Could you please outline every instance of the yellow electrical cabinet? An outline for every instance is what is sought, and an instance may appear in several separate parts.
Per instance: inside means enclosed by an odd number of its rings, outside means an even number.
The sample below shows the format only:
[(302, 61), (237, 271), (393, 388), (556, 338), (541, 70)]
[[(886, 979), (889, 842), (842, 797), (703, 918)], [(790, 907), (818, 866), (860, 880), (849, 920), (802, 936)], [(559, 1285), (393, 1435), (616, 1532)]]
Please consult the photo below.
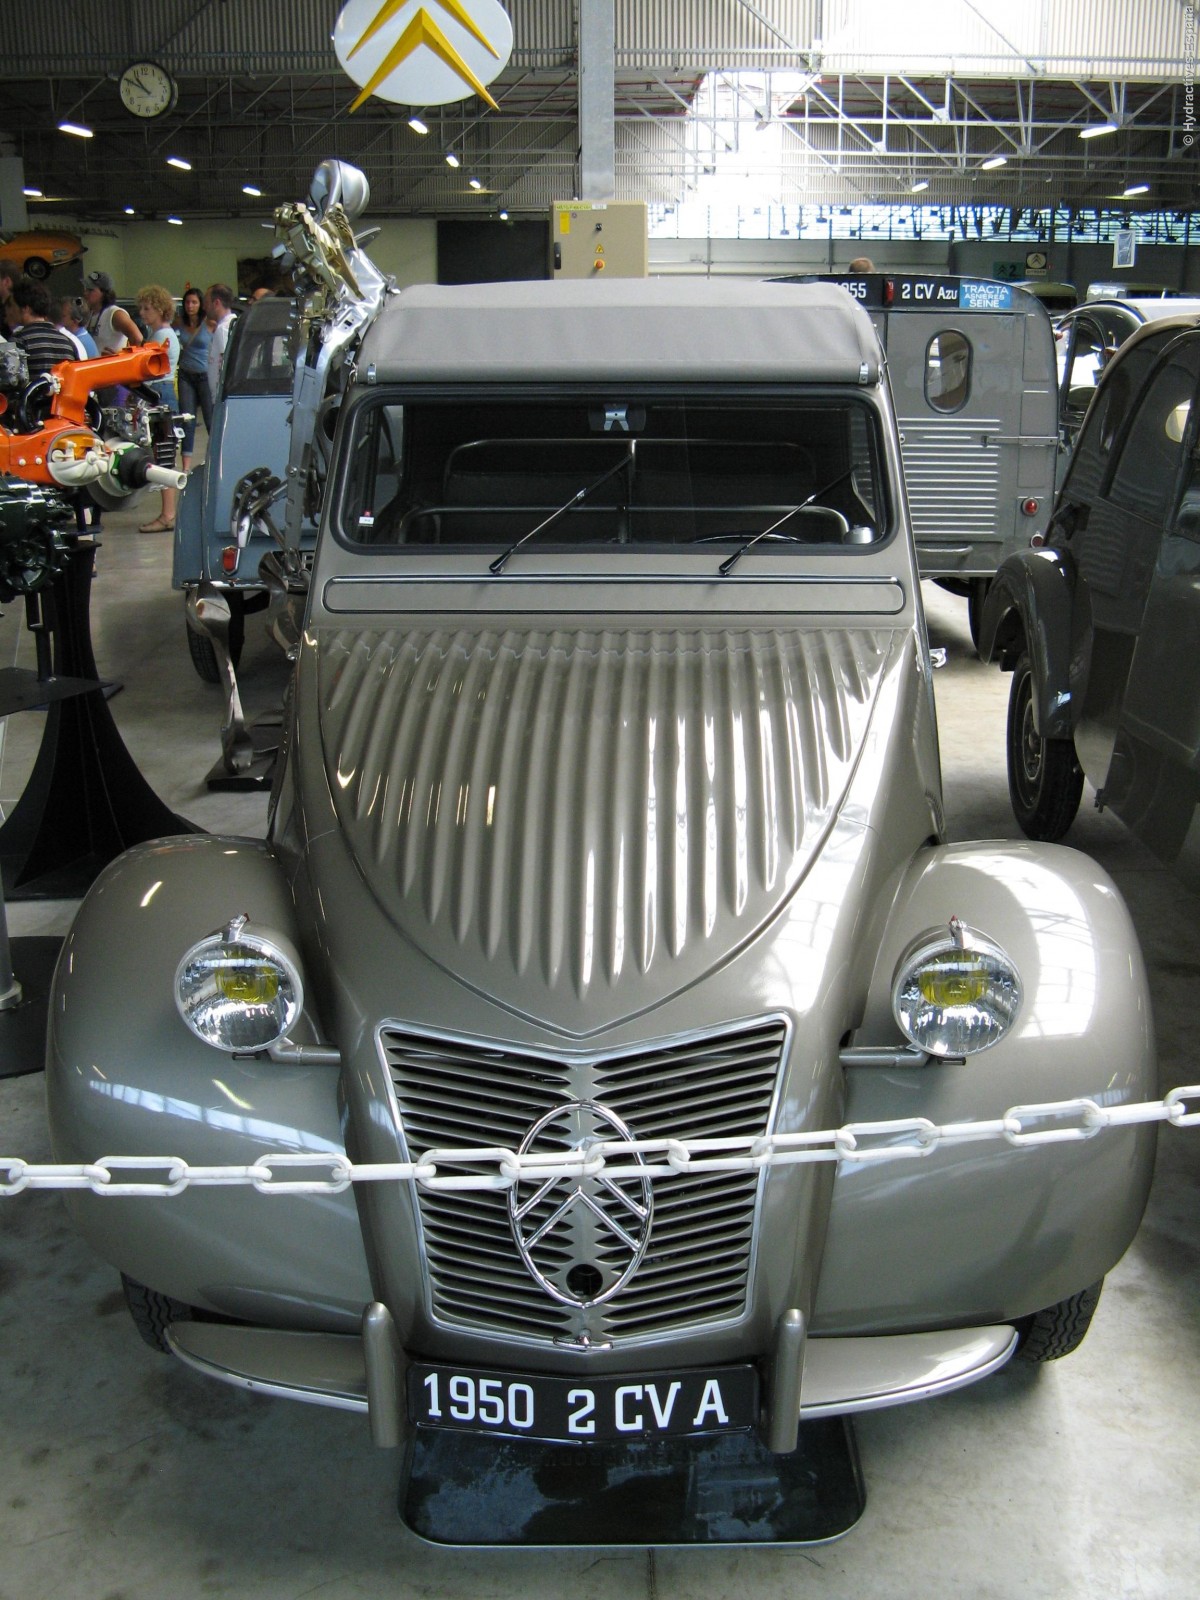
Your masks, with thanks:
[(576, 279), (600, 276), (638, 278), (648, 276), (647, 210), (645, 202), (608, 201), (567, 201), (553, 203), (551, 210), (551, 277)]

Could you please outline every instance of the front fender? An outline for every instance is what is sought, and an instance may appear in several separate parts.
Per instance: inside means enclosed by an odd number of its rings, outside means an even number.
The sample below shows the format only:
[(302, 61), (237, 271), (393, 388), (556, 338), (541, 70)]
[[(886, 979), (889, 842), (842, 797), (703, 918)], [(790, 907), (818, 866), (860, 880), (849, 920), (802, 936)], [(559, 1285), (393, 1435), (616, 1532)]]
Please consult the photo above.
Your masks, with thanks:
[[(192, 1164), (247, 1164), (266, 1153), (343, 1153), (338, 1067), (275, 1063), (264, 1057), (236, 1057), (205, 1045), (186, 1028), (174, 1006), (174, 974), (185, 949), (239, 913), (304, 948), (287, 882), (269, 847), (256, 841), (206, 836), (158, 840), (125, 853), (101, 875), (80, 907), (57, 966), (50, 1010), (46, 1073), (53, 1159), (77, 1164), (108, 1155), (178, 1156)], [(354, 1195), (268, 1196), (240, 1187), (194, 1189), (173, 1198), (110, 1198), (74, 1191), (67, 1198), (76, 1225), (101, 1256), (132, 1277), (192, 1305), (254, 1322), (353, 1330), (371, 1293)], [(319, 1021), (308, 998), (304, 1015), (291, 1035), (299, 1043), (320, 1039)]]
[(1030, 656), (1035, 688), (1033, 706), (1036, 731), (1043, 738), (1071, 738), (1072, 731), (1069, 671), (1073, 576), (1063, 556), (1053, 549), (1022, 551), (1002, 564), (986, 597), (981, 618), (979, 652), (984, 661), (997, 661), (1010, 672), (1023, 650)]
[[(1157, 1079), (1150, 1000), (1138, 942), (1126, 908), (1111, 880), (1089, 857), (1061, 846), (996, 842), (939, 847), (920, 851), (900, 884), (880, 949), (856, 1045), (884, 1046), (904, 1043), (890, 1009), (893, 975), (906, 949), (918, 936), (946, 927), (953, 914), (997, 943), (1015, 964), (1024, 992), (1018, 1019), (1008, 1037), (966, 1060), (915, 1067), (860, 1066), (847, 1069), (847, 1119), (856, 1122), (924, 1117), (938, 1125), (996, 1119), (1012, 1107), (1086, 1097), (1108, 1107), (1156, 1098)], [(1142, 1125), (1072, 1142), (1015, 1148), (1002, 1138), (944, 1147), (919, 1158), (865, 1166), (841, 1164), (835, 1185), (813, 1332), (885, 1332), (1014, 1320), (1066, 1298), (1102, 1277), (1124, 1253), (1139, 1225), (1153, 1172), (1155, 1126)]]

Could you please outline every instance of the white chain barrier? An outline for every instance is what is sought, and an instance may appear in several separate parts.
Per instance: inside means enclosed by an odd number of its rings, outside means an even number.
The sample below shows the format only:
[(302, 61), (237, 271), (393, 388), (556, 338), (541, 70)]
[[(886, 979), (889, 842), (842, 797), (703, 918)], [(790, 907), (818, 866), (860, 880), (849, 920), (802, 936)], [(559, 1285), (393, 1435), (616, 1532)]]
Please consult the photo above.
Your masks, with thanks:
[[(519, 1183), (544, 1183), (562, 1178), (657, 1179), (709, 1172), (753, 1172), (768, 1167), (832, 1161), (856, 1165), (928, 1157), (936, 1151), (975, 1142), (1004, 1141), (1018, 1149), (1088, 1140), (1107, 1130), (1163, 1121), (1177, 1128), (1200, 1126), (1200, 1084), (1173, 1089), (1162, 1100), (1104, 1107), (1088, 1097), (1012, 1107), (998, 1119), (938, 1125), (922, 1117), (850, 1124), (828, 1131), (687, 1139), (598, 1140), (577, 1151), (516, 1151), (502, 1147), (430, 1149), (411, 1162), (353, 1163), (341, 1153), (268, 1154), (247, 1165), (202, 1166), (169, 1156), (105, 1157), (88, 1164), (35, 1164), (0, 1156), (0, 1198), (38, 1189), (87, 1190), (101, 1196), (171, 1198), (191, 1188), (249, 1186), (264, 1194), (339, 1194), (355, 1182), (411, 1182), (426, 1190), (506, 1190)], [(495, 1166), (491, 1173), (445, 1172), (443, 1168)]]

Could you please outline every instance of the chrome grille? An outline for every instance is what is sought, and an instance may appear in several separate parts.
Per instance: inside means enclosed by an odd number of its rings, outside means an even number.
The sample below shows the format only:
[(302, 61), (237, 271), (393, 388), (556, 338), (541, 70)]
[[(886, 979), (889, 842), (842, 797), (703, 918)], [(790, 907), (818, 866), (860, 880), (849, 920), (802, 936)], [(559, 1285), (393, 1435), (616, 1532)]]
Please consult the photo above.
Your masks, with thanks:
[[(409, 1159), (437, 1146), (504, 1146), (515, 1150), (538, 1118), (573, 1099), (598, 1101), (618, 1116), (638, 1138), (758, 1135), (771, 1127), (787, 1027), (781, 1018), (772, 1018), (725, 1033), (685, 1039), (598, 1058), (559, 1057), (384, 1027), (380, 1043), (396, 1094), (401, 1145)], [(654, 1218), (647, 1255), (625, 1289), (585, 1314), (589, 1331), (611, 1337), (641, 1337), (738, 1318), (746, 1307), (761, 1177), (756, 1174), (711, 1174), (662, 1180), (654, 1185)], [(529, 1274), (514, 1243), (504, 1192), (417, 1192), (429, 1279), (431, 1313), (443, 1323), (541, 1340), (580, 1329), (580, 1311), (552, 1300)], [(559, 1250), (565, 1267), (571, 1246), (545, 1242), (538, 1251)]]

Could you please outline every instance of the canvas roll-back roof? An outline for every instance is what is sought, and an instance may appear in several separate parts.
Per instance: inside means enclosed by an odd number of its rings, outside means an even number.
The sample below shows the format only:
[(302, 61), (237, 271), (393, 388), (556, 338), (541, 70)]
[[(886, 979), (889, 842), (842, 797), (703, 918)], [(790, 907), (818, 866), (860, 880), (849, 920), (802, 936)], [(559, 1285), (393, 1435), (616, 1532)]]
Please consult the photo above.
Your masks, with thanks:
[(789, 285), (751, 281), (666, 278), (657, 280), (549, 280), (451, 286), (418, 285), (390, 296), (365, 337), (357, 363), (360, 384), (373, 367), (375, 382), (624, 380), (873, 383), (880, 379), (880, 349), (871, 322), (842, 289), (828, 285)]

